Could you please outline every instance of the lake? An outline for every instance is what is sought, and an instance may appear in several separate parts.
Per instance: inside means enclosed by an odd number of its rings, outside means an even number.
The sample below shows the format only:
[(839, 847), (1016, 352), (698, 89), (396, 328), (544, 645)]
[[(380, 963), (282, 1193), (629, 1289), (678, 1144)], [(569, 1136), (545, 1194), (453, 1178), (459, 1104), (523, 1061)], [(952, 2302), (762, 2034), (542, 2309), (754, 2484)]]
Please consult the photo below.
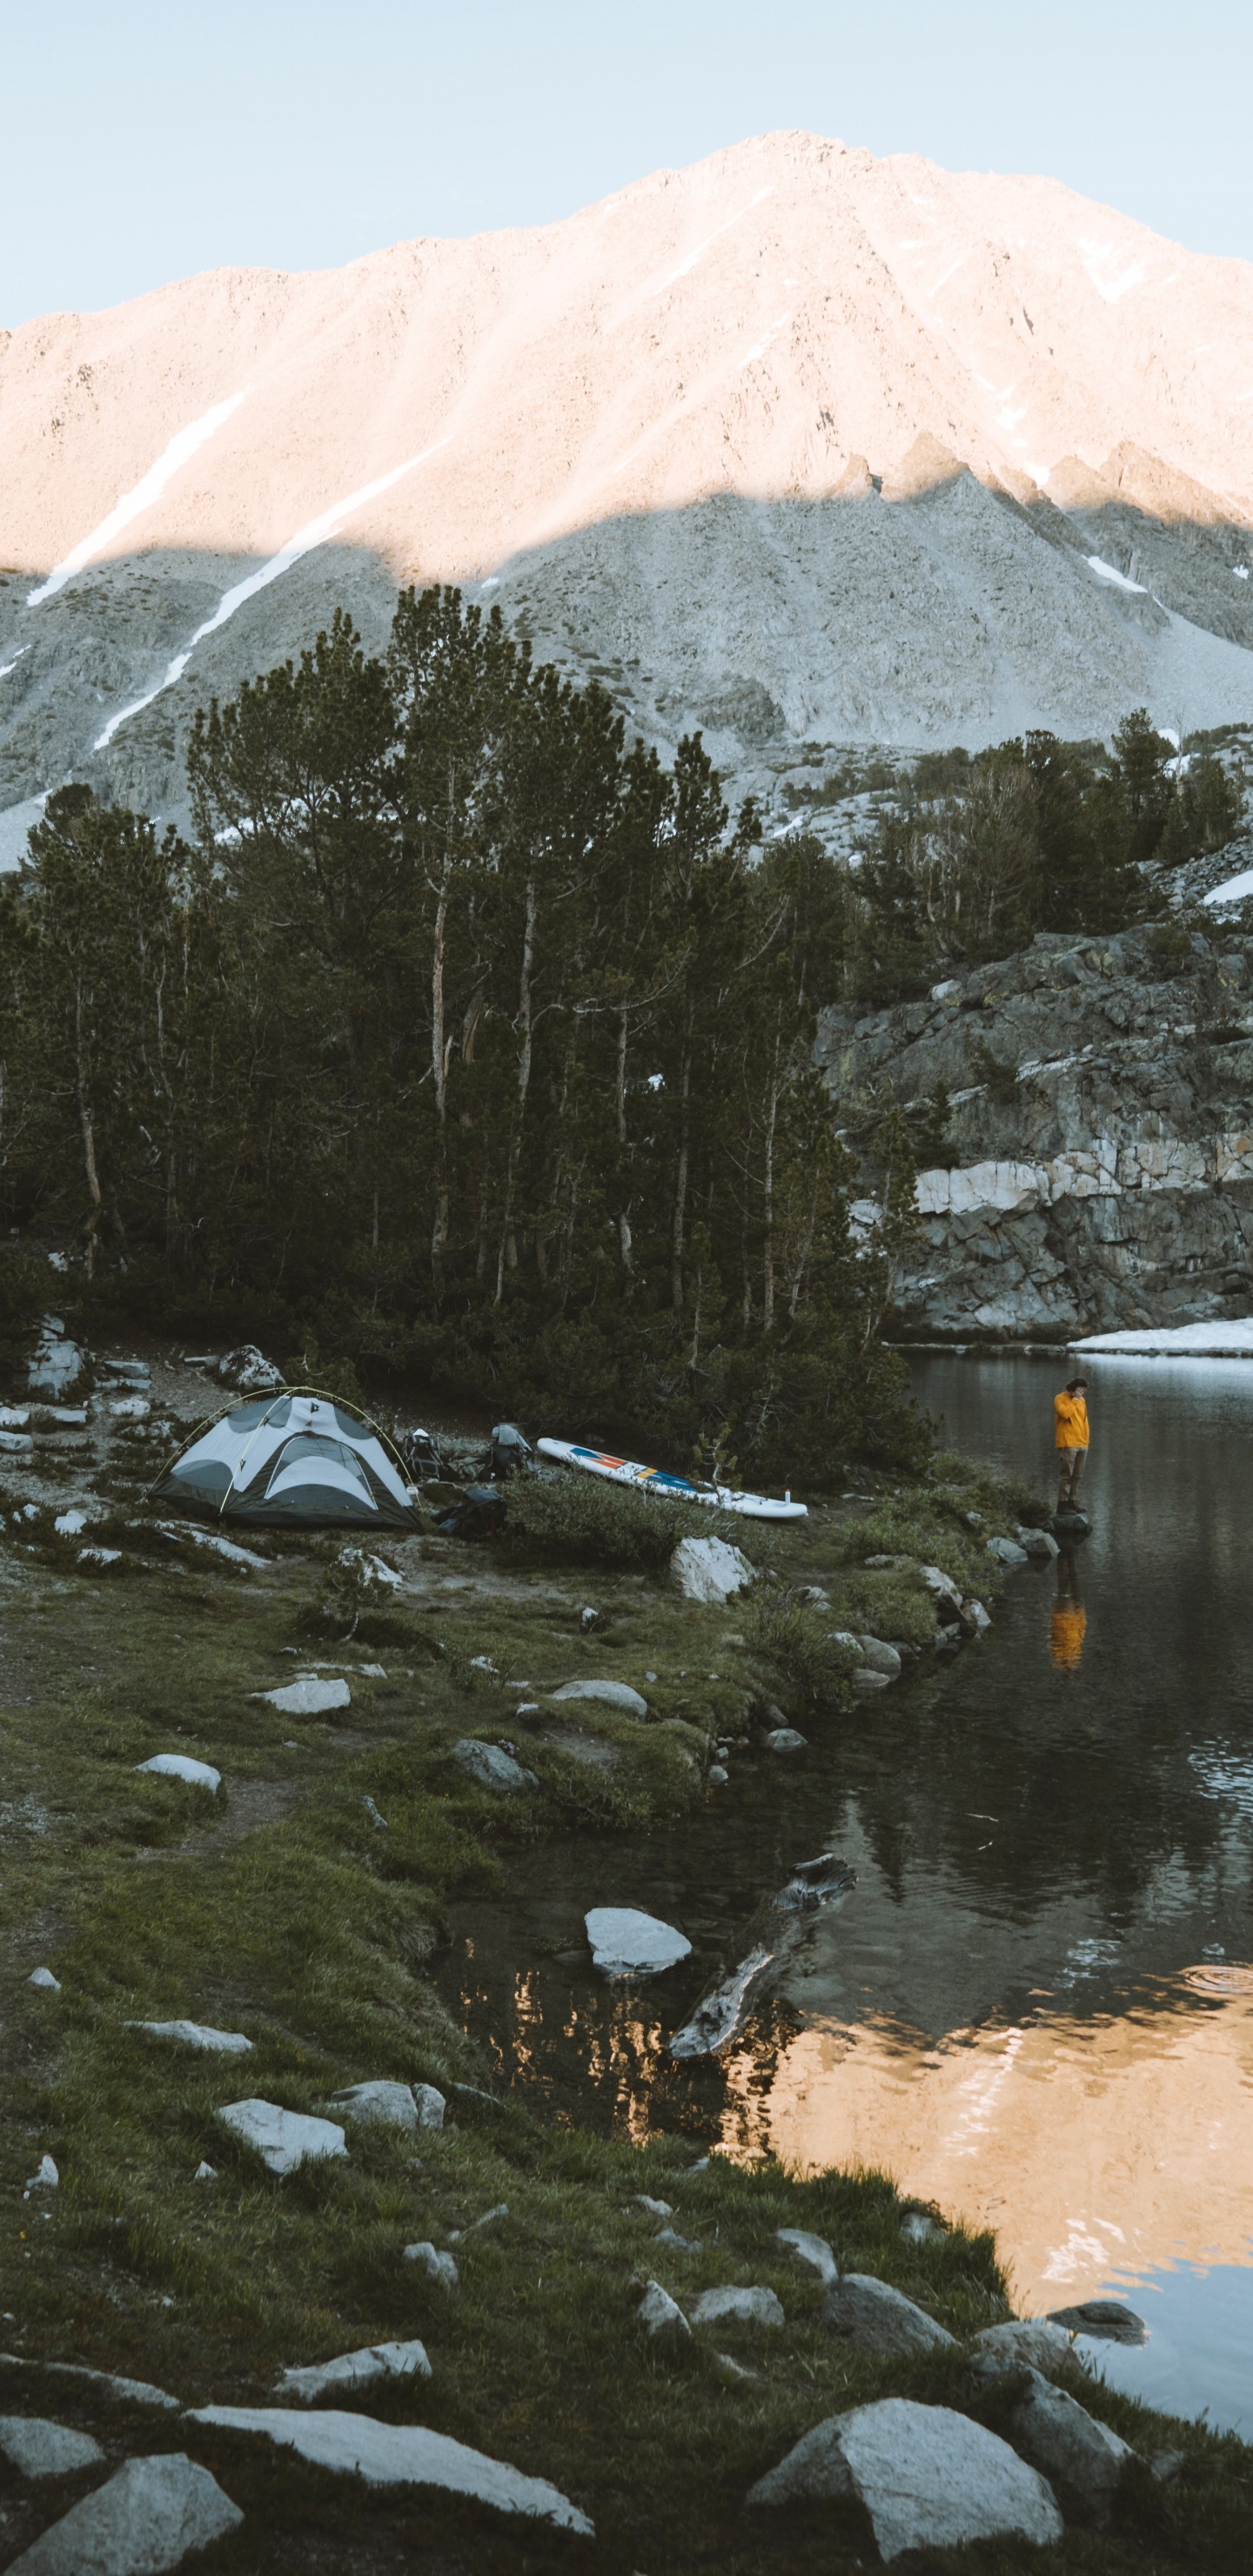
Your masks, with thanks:
[[(1019, 2309), (1036, 2313), (1100, 2294), (1128, 2299), (1150, 2326), (1144, 2348), (1084, 2345), (1108, 2377), (1161, 2405), (1253, 2435), (1253, 1592), (1249, 1577), (1253, 1363), (1096, 1358), (1090, 1366), (1092, 1536), (1073, 1552), (1009, 1578), (986, 1639), (820, 1729), (794, 1764), (739, 1753), (728, 1790), (697, 1818), (651, 1838), (570, 1838), (509, 1864), (506, 1895), (460, 1911), (444, 1988), (507, 2082), (531, 2087), (558, 2114), (642, 2136), (663, 2125), (747, 2154), (769, 2149), (805, 2168), (861, 2163), (889, 2171), (904, 2192), (996, 2232)], [(664, 2044), (720, 1962), (736, 1958), (752, 1910), (803, 1858), (829, 1848), (853, 1863), (858, 1885), (840, 1904), (795, 1924), (742, 2038), (716, 2062), (675, 2063)], [(917, 1396), (947, 1422), (947, 1443), (1040, 1481), (1051, 1472), (1051, 1397), (1064, 1372), (1056, 1360), (952, 1354), (914, 1359)], [(637, 1904), (678, 1924), (694, 1942), (694, 1958), (655, 1987), (614, 1994), (592, 1973), (581, 1918), (590, 1905)]]

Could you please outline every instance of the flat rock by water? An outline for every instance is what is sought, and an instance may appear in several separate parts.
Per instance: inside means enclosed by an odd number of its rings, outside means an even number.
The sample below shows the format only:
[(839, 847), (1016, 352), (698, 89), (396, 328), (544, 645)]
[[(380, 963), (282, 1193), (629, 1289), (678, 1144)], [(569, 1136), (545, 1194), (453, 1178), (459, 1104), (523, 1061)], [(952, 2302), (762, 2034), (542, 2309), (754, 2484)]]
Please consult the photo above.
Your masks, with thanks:
[(955, 2345), (955, 2338), (903, 2293), (874, 2276), (844, 2274), (828, 2289), (820, 2311), (821, 2324), (857, 2352), (885, 2356)]
[(595, 1965), (609, 1978), (659, 1974), (690, 1954), (692, 1943), (677, 1929), (637, 1909), (622, 1907), (602, 1907), (589, 1910), (584, 1919)]
[(854, 2497), (867, 2508), (880, 2556), (889, 2564), (911, 2550), (958, 2548), (980, 2540), (1017, 2536), (1042, 2546), (1062, 2540), (1065, 2527), (1049, 2484), (1003, 2440), (953, 2410), (889, 2398), (820, 2422), (769, 2472), (750, 2489), (746, 2502), (756, 2508)]
[(973, 2353), (985, 2357), (989, 2366), (1010, 2369), (1025, 2365), (1051, 2376), (1059, 2365), (1074, 2358), (1070, 2340), (1060, 2326), (1046, 2319), (1016, 2319), (980, 2331), (973, 2339)]
[(1098, 2340), (1139, 2347), (1147, 2342), (1148, 2330), (1144, 2320), (1121, 2300), (1093, 2299), (1060, 2310), (1049, 2312), (1047, 2320), (1069, 2334), (1079, 2334)]
[(162, 2576), (240, 2525), (244, 2516), (207, 2470), (180, 2453), (128, 2460), (106, 2484), (76, 2504), (12, 2564), (12, 2576)]
[(1128, 2445), (1069, 2394), (1032, 2369), (1027, 2388), (1015, 2405), (1011, 2423), (1015, 2446), (1051, 2481), (1069, 2518), (1102, 2525), (1107, 2522), (1124, 2469), (1134, 2455)]
[(332, 2471), (359, 2476), (367, 2485), (432, 2487), (467, 2496), (503, 2512), (539, 2518), (590, 2537), (595, 2535), (593, 2523), (555, 2487), (424, 2426), (386, 2424), (359, 2413), (325, 2410), (302, 2416), (281, 2408), (238, 2408), (212, 2405), (194, 2412), (189, 2420), (244, 2434), (256, 2434), (295, 2451), (306, 2460)]

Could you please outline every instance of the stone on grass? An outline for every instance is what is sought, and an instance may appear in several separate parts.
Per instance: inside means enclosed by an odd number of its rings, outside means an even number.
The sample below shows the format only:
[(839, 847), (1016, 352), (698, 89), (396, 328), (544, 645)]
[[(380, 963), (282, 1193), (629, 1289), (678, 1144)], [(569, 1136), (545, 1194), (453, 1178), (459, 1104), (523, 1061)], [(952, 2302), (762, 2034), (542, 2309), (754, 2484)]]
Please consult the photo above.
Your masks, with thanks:
[(154, 1756), (135, 1766), (136, 1772), (177, 1778), (191, 1785), (203, 1787), (216, 1796), (222, 1777), (217, 1768), (186, 1755), (175, 1753), (167, 1753)]
[(50, 2154), (44, 2152), (36, 2173), (27, 2179), (24, 2197), (28, 2197), (32, 2190), (56, 2190), (59, 2186), (59, 2170), (55, 2161)]
[(808, 1740), (803, 1734), (789, 1726), (771, 1730), (765, 1737), (765, 1744), (772, 1752), (782, 1755), (792, 1754), (807, 1748)]
[(153, 2036), (170, 2039), (205, 2053), (241, 2054), (250, 2052), (254, 2044), (245, 2035), (200, 2025), (188, 2019), (167, 2021), (132, 2021), (124, 2026), (144, 2031)]
[(883, 2357), (954, 2345), (956, 2339), (906, 2295), (875, 2277), (851, 2273), (843, 2275), (828, 2289), (820, 2310), (821, 2324), (856, 2351)]
[(648, 1717), (648, 1702), (630, 1686), (615, 1681), (592, 1679), (567, 1682), (551, 1693), (552, 1700), (558, 1702), (583, 1699), (600, 1702), (640, 1718)]
[(0, 1453), (16, 1457), (31, 1458), (34, 1453), (34, 1440), (29, 1434), (14, 1431), (0, 1430)]
[(206, 2160), (202, 2159), (196, 2169), (193, 2178), (197, 2182), (217, 2179), (217, 2170)]
[(329, 2392), (347, 2393), (380, 2381), (432, 2377), (431, 2366), (424, 2345), (417, 2339), (406, 2342), (386, 2342), (338, 2356), (322, 2364), (284, 2368), (275, 2384), (274, 2395), (309, 2403)]
[(775, 2292), (764, 2286), (742, 2287), (727, 2285), (709, 2289), (700, 2294), (691, 2311), (692, 2323), (698, 2325), (733, 2322), (771, 2329), (783, 2328), (786, 2321), (784, 2309)]
[(729, 1781), (729, 1771), (720, 1761), (710, 1765), (706, 1776), (708, 1784), (714, 1787), (719, 1787), (727, 1785)]
[(403, 2259), (417, 2265), (433, 2280), (450, 2290), (459, 2285), (459, 2271), (451, 2252), (437, 2250), (432, 2242), (424, 2240), (407, 2245), (403, 2250)]
[(973, 2351), (998, 2369), (1007, 2370), (1026, 2365), (1051, 2376), (1060, 2364), (1075, 2358), (1069, 2338), (1059, 2326), (1044, 2318), (1012, 2320), (980, 2331), (973, 2339)]
[(659, 2230), (655, 2240), (655, 2244), (669, 2246), (685, 2252), (696, 2252), (702, 2250), (702, 2241), (687, 2238), (669, 2225)]
[(1121, 2301), (1099, 2298), (1057, 2311), (1048, 2312), (1047, 2320), (1070, 2334), (1079, 2334), (1098, 2340), (1139, 2347), (1147, 2342), (1148, 2330), (1144, 2320)]
[(452, 1758), (479, 1785), (498, 1794), (514, 1794), (539, 1787), (536, 1776), (500, 1747), (477, 1739), (461, 1739), (452, 1747)]
[(1015, 2447), (1051, 2481), (1069, 2518), (1101, 2525), (1107, 2521), (1125, 2466), (1135, 2455), (1127, 2444), (1074, 2398), (1032, 2369), (1027, 2388), (1015, 2404), (1011, 2424)]
[(290, 2111), (255, 2097), (222, 2107), (216, 2115), (242, 2142), (259, 2152), (270, 2171), (283, 2176), (297, 2169), (303, 2162), (343, 2156), (347, 2153), (343, 2128), (327, 2120)]
[(106, 2455), (93, 2437), (45, 2418), (3, 2415), (0, 2419), (0, 2455), (23, 2477), (65, 2476), (103, 2461)]
[(426, 2427), (384, 2423), (358, 2413), (324, 2410), (304, 2416), (285, 2409), (209, 2406), (194, 2412), (192, 2420), (234, 2432), (258, 2434), (292, 2449), (314, 2465), (360, 2477), (367, 2485), (433, 2487), (460, 2494), (500, 2510), (540, 2518), (591, 2537), (595, 2529), (587, 2517), (553, 2486)]
[(56, 1992), (62, 1991), (60, 1982), (49, 1968), (41, 1965), (31, 1972), (27, 1981), (38, 1988)]
[(427, 2083), (419, 2083), (411, 2086), (420, 2128), (439, 2130), (443, 2129), (446, 2106), (446, 2098), (436, 2087)]
[(825, 2420), (814, 2427), (748, 2492), (747, 2504), (759, 2507), (848, 2498), (858, 2499), (867, 2510), (880, 2556), (889, 2564), (910, 2550), (959, 2548), (984, 2539), (1017, 2536), (1041, 2546), (1061, 2541), (1065, 2529), (1049, 2484), (999, 2437), (950, 2409), (892, 2397)]
[[(959, 1588), (950, 1577), (937, 1567), (923, 1564), (917, 1569), (925, 1586), (936, 1597), (951, 1602), (955, 1607), (959, 1605), (961, 1597)], [(899, 1562), (893, 1559), (880, 1559), (883, 1564)]]
[(53, 1526), (56, 1535), (66, 1537), (78, 1537), (89, 1522), (86, 1511), (73, 1506), (55, 1518)]
[(696, 1537), (688, 1536), (677, 1544), (670, 1558), (670, 1572), (685, 1598), (702, 1604), (721, 1604), (738, 1592), (749, 1587), (754, 1579), (754, 1567), (738, 1548), (717, 1537)]
[(673, 1927), (637, 1909), (622, 1907), (599, 1907), (586, 1913), (585, 1924), (596, 1967), (611, 1978), (661, 1973), (691, 1953), (691, 1942)]
[(778, 2242), (789, 2248), (801, 2263), (816, 2273), (825, 2284), (831, 2285), (839, 2279), (838, 2263), (828, 2242), (812, 2232), (801, 2229), (783, 2228), (776, 2231)]
[(688, 2321), (678, 2304), (657, 2281), (649, 2279), (637, 2311), (638, 2320), (651, 2337), (672, 2336), (680, 2339), (691, 2336)]
[(963, 1605), (964, 1614), (979, 1634), (989, 1631), (992, 1624), (990, 1616), (979, 1599), (970, 1598)]
[(1016, 1540), (1005, 1536), (993, 1536), (985, 1542), (986, 1552), (1004, 1567), (1009, 1568), (1019, 1567), (1028, 1561), (1027, 1552)]
[(252, 1695), (271, 1704), (282, 1713), (299, 1716), (313, 1716), (350, 1705), (351, 1695), (347, 1682), (341, 1678), (324, 1678), (313, 1672), (300, 1674), (294, 1683)]
[(350, 2086), (328, 2097), (329, 2106), (349, 2121), (385, 2123), (414, 2131), (420, 2124), (418, 2109), (412, 2088), (404, 2082), (377, 2079)]
[(868, 1666), (856, 1668), (851, 1676), (853, 1688), (872, 1693), (889, 1687), (890, 1675)]
[(901, 1655), (895, 1646), (868, 1635), (861, 1635), (856, 1640), (863, 1666), (882, 1674), (891, 1680), (899, 1679), (903, 1668)]
[(179, 2400), (163, 2390), (150, 2384), (117, 2376), (86, 2365), (58, 2362), (39, 2363), (10, 2353), (0, 2353), (0, 2363), (11, 2368), (31, 2368), (75, 2382), (96, 2390), (108, 2399), (178, 2411)]
[(651, 2216), (668, 2219), (674, 2216), (673, 2206), (664, 2200), (644, 2193), (635, 2194), (635, 2204)]
[(13, 2576), (162, 2576), (240, 2525), (244, 2517), (208, 2470), (179, 2453), (128, 2460), (105, 2485), (78, 2502), (12, 2564)]

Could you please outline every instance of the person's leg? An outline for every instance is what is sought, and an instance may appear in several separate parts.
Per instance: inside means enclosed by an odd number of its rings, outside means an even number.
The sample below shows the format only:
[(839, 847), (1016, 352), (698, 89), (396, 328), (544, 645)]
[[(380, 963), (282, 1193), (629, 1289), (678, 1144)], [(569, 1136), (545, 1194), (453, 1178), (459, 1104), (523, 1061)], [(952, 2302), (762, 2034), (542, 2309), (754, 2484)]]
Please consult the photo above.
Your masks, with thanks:
[(1069, 1507), (1076, 1460), (1079, 1453), (1073, 1448), (1063, 1448), (1058, 1451), (1059, 1484), (1058, 1489), (1058, 1511), (1063, 1511)]
[(1072, 1508), (1077, 1508), (1080, 1484), (1088, 1453), (1084, 1446), (1071, 1451), (1072, 1466), (1070, 1482), (1070, 1502)]

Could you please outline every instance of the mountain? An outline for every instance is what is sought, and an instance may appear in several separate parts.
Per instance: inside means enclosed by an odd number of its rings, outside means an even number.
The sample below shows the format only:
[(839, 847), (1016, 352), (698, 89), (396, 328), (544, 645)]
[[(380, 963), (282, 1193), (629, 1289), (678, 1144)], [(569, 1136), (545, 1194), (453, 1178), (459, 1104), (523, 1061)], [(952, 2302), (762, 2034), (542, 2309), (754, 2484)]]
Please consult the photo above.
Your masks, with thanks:
[(574, 673), (598, 675), (637, 728), (666, 748), (697, 724), (737, 788), (819, 783), (831, 752), (858, 745), (980, 744), (1034, 724), (1091, 737), (1143, 702), (1164, 726), (1210, 726), (1253, 715), (1253, 266), (1190, 253), (1048, 179), (955, 173), (793, 132), (753, 139), (682, 172), (662, 171), (557, 225), (454, 241), (409, 241), (327, 274), (212, 271), (99, 315), (50, 315), (0, 339), (0, 838), (19, 839), (30, 799), (74, 774), (166, 814), (180, 810), (182, 746), (194, 707), (306, 644), (342, 601), (372, 646), (384, 637), (397, 583), (457, 580)]

